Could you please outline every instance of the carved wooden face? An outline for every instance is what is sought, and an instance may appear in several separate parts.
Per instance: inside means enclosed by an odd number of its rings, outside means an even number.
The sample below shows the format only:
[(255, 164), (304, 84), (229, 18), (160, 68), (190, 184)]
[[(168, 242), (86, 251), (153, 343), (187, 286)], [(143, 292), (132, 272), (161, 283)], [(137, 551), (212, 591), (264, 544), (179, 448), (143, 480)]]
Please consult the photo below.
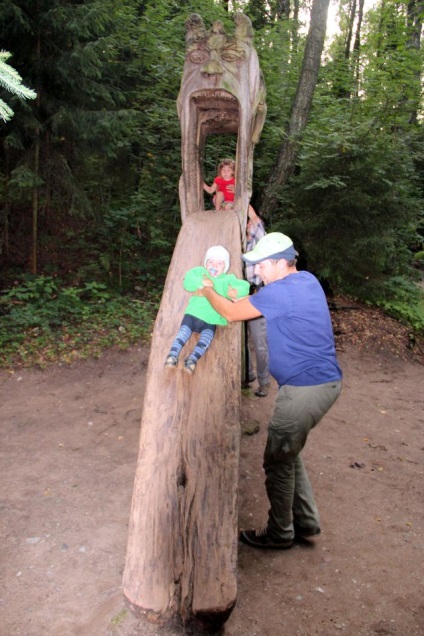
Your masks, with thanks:
[(210, 30), (206, 30), (202, 19), (196, 14), (192, 14), (186, 24), (186, 61), (183, 81), (185, 85), (192, 85), (192, 90), (211, 89), (222, 89), (227, 90), (235, 96), (239, 93), (239, 83), (241, 79), (241, 69), (245, 67), (251, 55), (253, 34), (250, 21), (246, 16), (238, 15), (235, 19), (236, 26), (234, 35), (227, 34), (221, 21), (215, 21)]
[(257, 55), (253, 45), (253, 31), (250, 19), (241, 13), (235, 13), (233, 34), (227, 34), (221, 21), (214, 22), (211, 29), (207, 30), (201, 17), (197, 14), (191, 14), (186, 22), (186, 53), (183, 75), (177, 105), (182, 135), (183, 173), (180, 182), (180, 195), (182, 218), (203, 208), (203, 168), (205, 141), (209, 135), (237, 135), (237, 156), (241, 158), (236, 165), (235, 177), (237, 184), (235, 195), (235, 209), (246, 210), (251, 193), (251, 178), (253, 155), (253, 146), (259, 139), (266, 113), (265, 89)]
[(208, 76), (217, 75), (223, 75), (226, 73), (237, 74), (237, 66), (245, 61), (247, 57), (247, 47), (242, 41), (238, 41), (234, 38), (225, 34), (213, 32), (207, 35), (204, 39), (191, 45), (187, 53), (187, 60), (193, 64), (200, 67), (200, 72)]

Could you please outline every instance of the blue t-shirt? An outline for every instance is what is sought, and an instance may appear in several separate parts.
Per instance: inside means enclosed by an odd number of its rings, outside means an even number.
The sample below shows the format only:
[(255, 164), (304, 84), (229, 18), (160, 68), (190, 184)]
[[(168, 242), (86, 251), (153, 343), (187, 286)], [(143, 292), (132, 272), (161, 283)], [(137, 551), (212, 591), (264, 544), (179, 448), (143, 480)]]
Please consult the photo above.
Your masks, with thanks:
[(337, 361), (331, 319), (325, 295), (319, 282), (310, 272), (300, 271), (265, 286), (256, 294), (249, 297), (250, 303), (265, 316), (266, 320), (270, 372), (279, 385), (308, 386), (321, 384), (342, 379), (342, 372)]

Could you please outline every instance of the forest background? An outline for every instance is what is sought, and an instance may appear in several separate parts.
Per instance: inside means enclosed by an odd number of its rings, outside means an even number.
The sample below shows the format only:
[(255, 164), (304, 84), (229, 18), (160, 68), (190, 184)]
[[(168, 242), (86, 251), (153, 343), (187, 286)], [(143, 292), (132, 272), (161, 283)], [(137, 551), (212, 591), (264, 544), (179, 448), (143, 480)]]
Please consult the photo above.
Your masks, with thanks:
[[(281, 0), (237, 2), (214, 0), (55, 0), (0, 0), (0, 43), (7, 56), (0, 57), (0, 103), (7, 104), (0, 130), (0, 257), (2, 273), (0, 304), (1, 366), (37, 364), (95, 354), (113, 343), (124, 347), (140, 337), (148, 337), (181, 223), (178, 188), (181, 171), (181, 138), (176, 106), (185, 55), (185, 22), (192, 11), (201, 14), (207, 28), (220, 19), (229, 33), (233, 31), (232, 14), (239, 9), (251, 18), (255, 33), (255, 44), (266, 83), (268, 113), (261, 138), (255, 149), (252, 204), (265, 218), (268, 231), (282, 231), (292, 237), (301, 256), (299, 266), (316, 274), (329, 294), (342, 294), (381, 308), (409, 326), (411, 346), (424, 332), (423, 268), (424, 144), (422, 89), (423, 57), (421, 38), (424, 1), (380, 0), (365, 11), (364, 0), (341, 0), (331, 5), (338, 20), (338, 31), (325, 38), (329, 0)], [(219, 159), (236, 154), (236, 136), (208, 137), (205, 153), (205, 181), (212, 183)], [(21, 91), (32, 88), (36, 96)], [(17, 73), (10, 83), (10, 69)]]

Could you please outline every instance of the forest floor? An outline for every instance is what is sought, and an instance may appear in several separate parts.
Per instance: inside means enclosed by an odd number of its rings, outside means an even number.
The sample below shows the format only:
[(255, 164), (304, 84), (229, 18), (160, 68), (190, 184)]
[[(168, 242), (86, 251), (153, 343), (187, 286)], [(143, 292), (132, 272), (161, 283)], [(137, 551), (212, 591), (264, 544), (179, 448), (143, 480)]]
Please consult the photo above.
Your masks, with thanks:
[[(319, 538), (285, 551), (265, 552), (239, 544), (237, 604), (221, 633), (225, 636), (421, 636), (424, 632), (424, 436), (424, 359), (422, 342), (411, 349), (408, 330), (376, 311), (339, 299), (331, 304), (339, 359), (344, 372), (343, 395), (309, 437), (304, 456), (320, 511), (323, 531)], [(187, 627), (161, 628), (136, 617), (126, 609), (121, 588), (133, 483), (136, 466), (140, 421), (149, 349), (143, 343), (125, 352), (109, 349), (100, 359), (39, 369), (17, 369), (0, 372), (1, 459), (0, 470), (0, 636), (174, 636), (192, 633)], [(277, 388), (274, 384), (268, 398), (254, 398), (255, 385), (242, 395), (242, 424), (259, 422), (259, 433), (241, 437), (239, 527), (261, 527), (268, 517), (262, 461), (267, 426)]]

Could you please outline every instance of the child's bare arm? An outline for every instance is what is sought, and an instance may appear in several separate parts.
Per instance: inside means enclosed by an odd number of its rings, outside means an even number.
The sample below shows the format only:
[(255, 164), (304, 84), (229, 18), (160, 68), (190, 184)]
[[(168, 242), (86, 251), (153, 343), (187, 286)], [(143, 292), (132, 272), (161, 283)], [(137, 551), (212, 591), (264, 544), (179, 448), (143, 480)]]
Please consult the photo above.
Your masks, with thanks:
[(217, 187), (216, 183), (214, 183), (210, 186), (208, 186), (204, 181), (203, 186), (204, 190), (208, 193), (210, 194), (214, 194), (216, 191)]

